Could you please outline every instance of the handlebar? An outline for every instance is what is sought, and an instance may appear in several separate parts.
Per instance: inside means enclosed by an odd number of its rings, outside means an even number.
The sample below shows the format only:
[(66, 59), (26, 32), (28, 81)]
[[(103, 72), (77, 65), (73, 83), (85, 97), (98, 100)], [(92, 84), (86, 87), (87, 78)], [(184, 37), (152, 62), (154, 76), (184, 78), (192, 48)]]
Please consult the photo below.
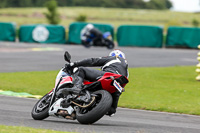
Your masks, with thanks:
[(63, 70), (65, 72), (70, 74), (71, 76), (73, 73), (73, 68), (71, 66), (70, 68), (68, 64), (70, 63), (66, 64), (65, 65), (65, 66)]

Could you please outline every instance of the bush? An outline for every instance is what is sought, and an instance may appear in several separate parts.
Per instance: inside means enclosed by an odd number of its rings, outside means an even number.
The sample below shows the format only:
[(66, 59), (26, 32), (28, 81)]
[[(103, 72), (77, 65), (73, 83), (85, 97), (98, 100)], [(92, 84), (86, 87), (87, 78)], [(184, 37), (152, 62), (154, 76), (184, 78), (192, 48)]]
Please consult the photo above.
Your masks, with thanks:
[(58, 24), (61, 20), (59, 14), (57, 12), (57, 2), (54, 0), (49, 0), (51, 1), (47, 1), (45, 5), (47, 7), (48, 11), (48, 13), (44, 13), (47, 19), (50, 24)]
[(86, 22), (87, 20), (87, 16), (83, 14), (81, 14), (77, 17), (76, 17), (75, 21), (82, 22)]
[(194, 27), (198, 27), (199, 25), (199, 21), (195, 19), (193, 19), (192, 24)]

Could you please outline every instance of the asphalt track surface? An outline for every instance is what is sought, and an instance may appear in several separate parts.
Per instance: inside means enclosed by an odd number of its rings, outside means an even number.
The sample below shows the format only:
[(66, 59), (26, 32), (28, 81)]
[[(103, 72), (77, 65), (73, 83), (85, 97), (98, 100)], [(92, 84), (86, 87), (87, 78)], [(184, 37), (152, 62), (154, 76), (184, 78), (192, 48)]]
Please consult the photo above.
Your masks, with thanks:
[(71, 131), (85, 133), (200, 133), (200, 117), (198, 116), (187, 115), (183, 115), (172, 113), (157, 112), (128, 109), (118, 108), (116, 115), (113, 117), (104, 116), (104, 117), (95, 123), (91, 125), (84, 125), (80, 124), (76, 121), (61, 119), (50, 117), (44, 120), (40, 121), (32, 119), (31, 114), (32, 107), (33, 107), (37, 100), (29, 98), (20, 98), (0, 95), (0, 125), (25, 126), (29, 127), (47, 129), (51, 129), (61, 131)]
[[(14, 43), (4, 42), (0, 42), (0, 72), (6, 72), (29, 71), (37, 71), (54, 70), (58, 70), (64, 66), (65, 62), (63, 57), (64, 51), (68, 51), (72, 56), (72, 61), (81, 60), (85, 58), (96, 57), (107, 56), (111, 51), (104, 47), (98, 47), (86, 48), (82, 46), (72, 45), (66, 45), (36, 44)], [(195, 65), (198, 63), (197, 58), (198, 49), (177, 49), (155, 48), (146, 48), (124, 47), (118, 47), (126, 54), (126, 58), (130, 67), (163, 67), (167, 66), (188, 65)]]
[[(25, 126), (29, 127), (49, 129), (63, 131), (74, 131), (84, 133), (94, 133), (92, 132), (101, 133), (200, 133), (200, 117), (198, 116), (180, 114), (148, 111), (128, 109), (118, 108), (117, 110), (117, 114), (113, 117), (104, 116), (102, 119), (91, 125), (80, 125), (77, 121), (73, 121), (51, 117), (47, 118), (46, 120), (40, 121), (33, 120), (31, 117), (31, 111), (37, 99), (20, 98), (0, 95), (0, 125)], [(63, 54), (66, 50), (70, 52), (72, 56), (72, 61), (78, 60), (90, 57), (94, 57), (107, 56), (110, 50), (100, 47), (94, 47), (87, 49), (81, 46), (72, 45), (46, 45), (32, 44), (18, 43), (0, 42), (0, 72), (34, 71), (57, 70), (61, 68), (64, 64)], [(198, 50), (190, 49), (170, 49), (146, 48), (120, 47), (121, 50), (125, 52), (130, 67), (160, 67), (182, 65), (195, 65), (199, 62), (196, 61)]]

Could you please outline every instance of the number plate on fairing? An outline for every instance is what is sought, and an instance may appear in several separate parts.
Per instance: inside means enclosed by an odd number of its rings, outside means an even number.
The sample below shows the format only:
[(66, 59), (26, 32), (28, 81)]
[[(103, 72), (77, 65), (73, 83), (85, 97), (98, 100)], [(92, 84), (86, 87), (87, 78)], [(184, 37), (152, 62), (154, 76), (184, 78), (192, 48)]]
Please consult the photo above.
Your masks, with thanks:
[(122, 87), (121, 86), (115, 79), (113, 83), (113, 84), (117, 90), (121, 93), (124, 92), (124, 88)]

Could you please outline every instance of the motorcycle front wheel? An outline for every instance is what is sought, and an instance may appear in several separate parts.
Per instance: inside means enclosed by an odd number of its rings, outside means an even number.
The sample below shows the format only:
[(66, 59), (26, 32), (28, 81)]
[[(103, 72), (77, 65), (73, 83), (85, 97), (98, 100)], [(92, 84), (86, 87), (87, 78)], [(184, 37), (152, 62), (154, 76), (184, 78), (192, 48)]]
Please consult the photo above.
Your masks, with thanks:
[(104, 90), (99, 90), (92, 93), (96, 95), (96, 100), (94, 104), (93, 102), (93, 105), (87, 108), (78, 108), (76, 112), (76, 117), (79, 123), (84, 124), (91, 124), (97, 121), (103, 117), (110, 109), (112, 104), (112, 97), (110, 93)]
[(42, 120), (48, 117), (49, 115), (48, 110), (49, 112), (49, 106), (51, 98), (52, 97), (48, 94), (47, 94), (41, 98), (34, 106), (31, 113), (33, 119), (38, 120)]

